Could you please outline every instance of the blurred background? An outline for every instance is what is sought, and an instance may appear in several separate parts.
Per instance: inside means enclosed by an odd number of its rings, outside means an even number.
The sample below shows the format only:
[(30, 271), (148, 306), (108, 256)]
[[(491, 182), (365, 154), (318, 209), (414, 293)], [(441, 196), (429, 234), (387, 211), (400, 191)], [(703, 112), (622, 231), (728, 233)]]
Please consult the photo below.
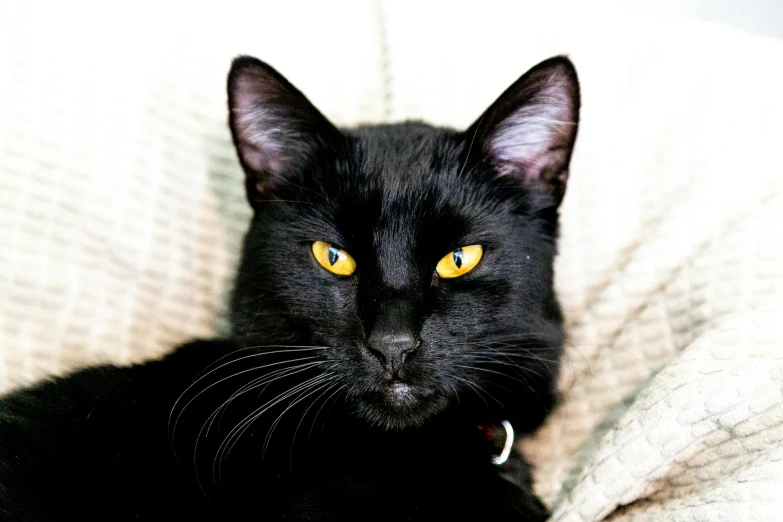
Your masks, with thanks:
[(692, 18), (700, 20), (720, 22), (743, 29), (752, 33), (765, 36), (783, 37), (783, 3), (776, 0), (629, 0), (593, 0), (586, 3), (595, 10), (604, 10), (607, 14), (620, 11), (654, 14), (659, 16)]

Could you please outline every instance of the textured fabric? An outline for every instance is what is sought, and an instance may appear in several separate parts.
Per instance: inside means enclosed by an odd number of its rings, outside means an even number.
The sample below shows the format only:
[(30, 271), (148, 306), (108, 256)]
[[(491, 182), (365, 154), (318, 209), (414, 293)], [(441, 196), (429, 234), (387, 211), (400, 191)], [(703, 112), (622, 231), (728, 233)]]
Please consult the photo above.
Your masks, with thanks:
[[(779, 309), (728, 317), (714, 325), (670, 362), (648, 383), (608, 432), (598, 437), (575, 474), (574, 479), (559, 496), (553, 521), (628, 520), (701, 520), (710, 522), (748, 520), (781, 520), (781, 491), (783, 477), (783, 355), (783, 330)], [(621, 506), (614, 515), (604, 518)]]
[(91, 14), (103, 24), (91, 24), (69, 6), (47, 5), (45, 16), (35, 3), (0, 3), (0, 384), (2, 388), (95, 360), (133, 361), (159, 354), (180, 341), (224, 329), (225, 300), (248, 213), (225, 122), (224, 76), (232, 55), (249, 52), (273, 63), (338, 124), (412, 118), (465, 127), (524, 70), (552, 54), (569, 53), (578, 68), (583, 89), (582, 123), (562, 216), (562, 239), (555, 271), (570, 336), (560, 385), (564, 401), (541, 430), (519, 446), (536, 465), (536, 487), (559, 521), (696, 520), (783, 520), (783, 449), (783, 169), (777, 160), (783, 117), (783, 46), (714, 25), (627, 19), (620, 25), (585, 12), (565, 13), (515, 3), (485, 2), (480, 10), (460, 11), (449, 2), (367, 2), (224, 5), (218, 10), (165, 8)]

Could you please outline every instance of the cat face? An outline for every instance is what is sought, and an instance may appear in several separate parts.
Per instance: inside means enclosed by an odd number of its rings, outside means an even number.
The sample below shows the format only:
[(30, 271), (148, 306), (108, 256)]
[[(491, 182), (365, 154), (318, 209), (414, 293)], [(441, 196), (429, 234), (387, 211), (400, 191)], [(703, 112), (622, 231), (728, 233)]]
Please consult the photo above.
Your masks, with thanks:
[(469, 409), (489, 420), (508, 418), (521, 430), (536, 427), (553, 403), (553, 389), (563, 337), (561, 316), (552, 290), (558, 207), (563, 195), (577, 126), (579, 99), (575, 72), (567, 58), (554, 58), (535, 67), (509, 88), (467, 131), (460, 132), (419, 123), (369, 125), (340, 131), (330, 124), (304, 96), (268, 65), (251, 58), (236, 59), (229, 77), (230, 122), (234, 139), (245, 172), (248, 198), (255, 212), (246, 240), (232, 306), (233, 329), (242, 346), (279, 345), (325, 347), (316, 354), (357, 417), (384, 428), (399, 429), (415, 426), (450, 408)]

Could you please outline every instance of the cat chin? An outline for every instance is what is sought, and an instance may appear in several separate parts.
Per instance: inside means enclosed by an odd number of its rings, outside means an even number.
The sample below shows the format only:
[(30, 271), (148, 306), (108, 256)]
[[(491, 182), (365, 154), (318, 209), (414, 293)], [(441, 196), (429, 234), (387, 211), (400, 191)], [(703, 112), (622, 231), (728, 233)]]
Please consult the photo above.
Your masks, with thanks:
[(361, 398), (357, 398), (354, 404), (356, 415), (375, 427), (390, 431), (400, 431), (420, 427), (426, 424), (431, 418), (444, 410), (447, 405), (447, 400), (444, 395), (431, 392), (426, 393), (418, 392), (412, 387), (406, 384), (399, 383), (391, 386), (387, 390), (378, 392)]

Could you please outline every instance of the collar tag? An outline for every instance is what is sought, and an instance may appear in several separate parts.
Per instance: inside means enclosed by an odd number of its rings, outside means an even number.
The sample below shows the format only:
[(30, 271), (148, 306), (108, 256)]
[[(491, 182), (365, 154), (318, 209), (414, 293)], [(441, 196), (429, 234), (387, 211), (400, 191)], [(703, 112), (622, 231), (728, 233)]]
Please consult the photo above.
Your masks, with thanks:
[(511, 423), (507, 420), (503, 420), (502, 425), (505, 430), (505, 440), (500, 455), (494, 456), (492, 460), (495, 465), (500, 466), (504, 464), (509, 458), (514, 442), (514, 431)]
[(504, 430), (500, 431), (497, 426), (478, 426), (479, 430), (483, 432), (489, 441), (493, 443), (496, 447), (500, 445), (500, 437), (503, 437), (502, 442), (502, 448), (499, 454), (492, 457), (492, 461), (495, 465), (500, 466), (506, 463), (510, 455), (515, 438), (514, 430), (511, 424), (508, 420), (503, 420), (501, 424)]

